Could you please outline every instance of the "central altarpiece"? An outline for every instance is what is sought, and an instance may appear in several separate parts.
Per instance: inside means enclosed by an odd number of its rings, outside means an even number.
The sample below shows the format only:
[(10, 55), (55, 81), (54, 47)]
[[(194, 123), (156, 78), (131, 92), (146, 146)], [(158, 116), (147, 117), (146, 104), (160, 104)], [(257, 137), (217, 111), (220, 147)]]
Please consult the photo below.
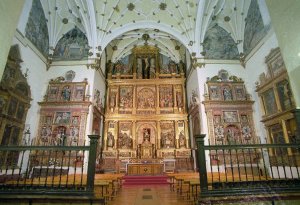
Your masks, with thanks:
[(138, 163), (145, 160), (148, 163), (159, 160), (174, 159), (177, 168), (181, 166), (187, 169), (191, 169), (188, 128), (186, 106), (185, 79), (183, 71), (183, 64), (170, 61), (167, 66), (162, 64), (161, 55), (158, 48), (153, 46), (145, 45), (134, 48), (129, 58), (128, 64), (116, 63), (108, 63), (106, 110), (105, 119), (103, 161), (102, 169), (116, 171), (121, 171), (123, 162)]

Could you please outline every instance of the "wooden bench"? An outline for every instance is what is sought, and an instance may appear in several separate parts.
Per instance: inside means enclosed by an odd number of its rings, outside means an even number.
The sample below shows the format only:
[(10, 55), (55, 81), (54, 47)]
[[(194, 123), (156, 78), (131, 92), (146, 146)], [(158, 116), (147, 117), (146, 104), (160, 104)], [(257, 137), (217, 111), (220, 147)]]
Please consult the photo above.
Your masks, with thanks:
[(92, 205), (93, 203), (96, 204), (101, 204), (105, 205), (106, 203), (105, 199), (103, 197), (101, 198), (93, 196), (73, 196), (53, 195), (36, 195), (38, 194), (23, 195), (17, 194), (19, 195), (12, 194), (9, 194), (5, 195), (0, 195), (0, 199), (1, 203), (7, 204), (11, 204), (22, 203), (22, 204), (27, 203), (30, 205), (37, 203), (44, 203), (49, 204), (49, 203), (53, 204), (57, 203), (60, 204), (64, 203), (81, 204), (88, 204)]

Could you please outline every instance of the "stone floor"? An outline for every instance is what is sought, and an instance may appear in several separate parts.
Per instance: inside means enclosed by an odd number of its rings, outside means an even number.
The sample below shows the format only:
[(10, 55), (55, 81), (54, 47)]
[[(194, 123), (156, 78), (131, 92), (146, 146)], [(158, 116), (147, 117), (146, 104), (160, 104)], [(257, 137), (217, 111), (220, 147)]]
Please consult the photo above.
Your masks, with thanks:
[[(186, 198), (178, 197), (175, 191), (170, 191), (169, 185), (133, 185), (131, 186), (123, 186), (121, 191), (118, 194), (113, 200), (108, 202), (108, 205), (194, 205), (195, 203), (191, 201), (188, 201)], [(272, 201), (255, 201), (255, 196), (253, 199), (254, 202), (247, 202), (239, 203), (241, 202), (221, 203), (217, 203), (220, 204), (227, 205), (300, 205), (300, 200), (296, 200), (276, 201), (272, 204)]]

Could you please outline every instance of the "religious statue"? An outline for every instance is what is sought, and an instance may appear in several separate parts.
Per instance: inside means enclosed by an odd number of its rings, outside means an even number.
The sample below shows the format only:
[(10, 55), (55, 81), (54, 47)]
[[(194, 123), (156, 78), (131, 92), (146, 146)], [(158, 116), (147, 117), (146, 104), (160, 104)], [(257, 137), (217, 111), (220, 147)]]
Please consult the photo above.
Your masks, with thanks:
[(180, 60), (179, 64), (178, 68), (179, 66), (179, 73), (184, 73), (184, 64), (182, 60)]
[(142, 59), (138, 58), (137, 61), (137, 66), (136, 70), (137, 74), (137, 78), (140, 79), (142, 78)]
[(228, 128), (227, 133), (226, 135), (228, 144), (235, 144), (235, 140), (234, 135), (235, 135), (234, 130), (230, 129), (229, 130)]
[(185, 147), (185, 140), (186, 142), (185, 137), (183, 132), (185, 131), (181, 131), (179, 135), (179, 147), (182, 148), (180, 147)]
[(111, 132), (108, 132), (107, 141), (107, 147), (113, 147), (114, 145), (114, 134), (113, 136)]
[(143, 58), (142, 61), (142, 69), (143, 67), (142, 73), (143, 79), (149, 79), (150, 75), (149, 77), (150, 73), (150, 65), (149, 60), (146, 56), (146, 58)]
[(224, 87), (223, 92), (224, 96), (224, 100), (232, 100), (232, 95), (231, 91), (228, 87)]
[(150, 60), (150, 78), (155, 78), (156, 74), (155, 71), (156, 73), (155, 68), (155, 60), (156, 59), (152, 58)]
[(116, 94), (115, 93), (111, 93), (110, 100), (110, 107), (113, 108), (115, 107)]
[(149, 141), (150, 143), (150, 135), (148, 129), (144, 129), (143, 132), (143, 140), (145, 141)]
[(69, 86), (68, 86), (64, 87), (64, 88), (62, 92), (62, 94), (63, 100), (68, 101), (70, 101), (71, 94), (71, 90), (70, 90)]
[(177, 104), (178, 107), (182, 107), (183, 106), (182, 101), (182, 96), (180, 92), (176, 92), (176, 96)]

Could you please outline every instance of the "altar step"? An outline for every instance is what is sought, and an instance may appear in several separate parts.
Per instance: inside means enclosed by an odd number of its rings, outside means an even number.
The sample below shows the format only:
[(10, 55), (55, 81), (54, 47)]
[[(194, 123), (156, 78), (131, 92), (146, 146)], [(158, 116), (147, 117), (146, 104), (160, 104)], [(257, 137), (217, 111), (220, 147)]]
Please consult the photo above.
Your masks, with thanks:
[(160, 176), (124, 176), (123, 179), (123, 185), (137, 185), (154, 184), (169, 184), (168, 180), (168, 176), (162, 175), (158, 175)]

